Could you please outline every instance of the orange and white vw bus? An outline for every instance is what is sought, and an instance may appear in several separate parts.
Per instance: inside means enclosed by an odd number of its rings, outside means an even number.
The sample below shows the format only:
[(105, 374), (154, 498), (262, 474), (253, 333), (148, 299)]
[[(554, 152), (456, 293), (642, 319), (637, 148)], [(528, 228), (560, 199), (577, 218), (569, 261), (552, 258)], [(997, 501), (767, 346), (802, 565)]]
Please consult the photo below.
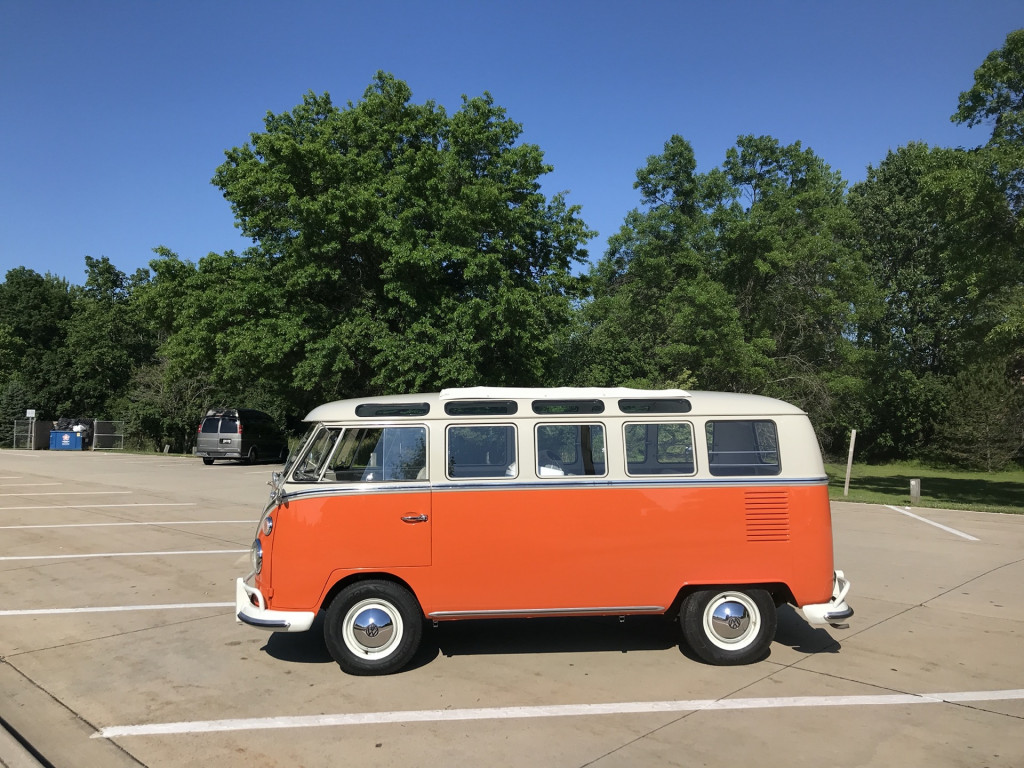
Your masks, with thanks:
[(765, 397), (727, 393), (584, 388), (524, 389), (477, 387), (422, 394), (336, 401), (317, 407), (307, 417), (309, 433), (277, 476), (252, 548), (252, 572), (236, 584), (237, 621), (270, 631), (307, 631), (321, 610), (327, 647), (344, 672), (381, 675), (403, 668), (417, 651), (425, 623), (472, 618), (663, 614), (679, 618), (682, 639), (699, 658), (714, 664), (744, 664), (764, 658), (776, 631), (776, 606), (787, 602), (801, 608), (809, 623), (839, 625), (853, 614), (845, 600), (850, 583), (835, 569), (827, 482), (816, 438), (806, 413), (787, 403)]

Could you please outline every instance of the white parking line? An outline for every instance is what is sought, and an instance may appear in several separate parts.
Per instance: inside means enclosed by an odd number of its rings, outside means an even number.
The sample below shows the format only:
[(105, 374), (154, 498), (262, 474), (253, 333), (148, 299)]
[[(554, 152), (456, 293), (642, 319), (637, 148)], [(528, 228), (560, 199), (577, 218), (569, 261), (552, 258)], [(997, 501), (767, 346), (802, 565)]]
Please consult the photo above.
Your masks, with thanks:
[(183, 608), (233, 608), (235, 603), (167, 603), (159, 605), (113, 605), (79, 608), (28, 608), (24, 610), (0, 610), (0, 616), (41, 616), (60, 615), (68, 613), (117, 613), (135, 610), (179, 610)]
[(125, 504), (57, 505), (44, 506), (40, 505), (5, 507), (0, 507), (0, 511), (31, 510), (77, 509), (108, 508), (160, 507), (165, 507), (196, 506), (196, 503), (133, 503)]
[(131, 736), (207, 733), (229, 731), (313, 727), (515, 719), (675, 712), (849, 706), (879, 706), (994, 701), (1024, 698), (1024, 689), (922, 694), (787, 697), (639, 702), (441, 710), (398, 711), (285, 717), (270, 717), (165, 723), (106, 727), (93, 734), (91, 738), (115, 738)]
[(65, 524), (41, 524), (0, 526), (1, 530), (60, 528), (114, 527), (127, 526), (173, 526), (227, 524), (243, 524), (255, 525), (259, 521), (253, 520), (215, 520), (205, 521), (173, 521), (151, 522), (112, 522)]
[(142, 552), (104, 553), (55, 555), (19, 556), (0, 556), (0, 561), (60, 560), (69, 559), (128, 557), (190, 555), (225, 554), (233, 554), (249, 552), (249, 549), (231, 549), (229, 550), (208, 550), (176, 551)]
[(911, 512), (907, 509), (889, 505), (883, 505), (890, 509), (910, 517), (971, 541), (979, 541), (979, 539), (963, 532), (927, 519)]
[(2, 493), (0, 496), (55, 496), (78, 495), (121, 495), (133, 493), (133, 491), (73, 491), (69, 492), (52, 492), (30, 493)]
[(0, 610), (0, 617), (7, 616), (24, 616), (57, 615), (87, 613), (122, 612), (162, 610), (195, 609), (234, 607), (235, 603), (231, 602), (218, 602), (214, 603), (165, 604), (126, 606), (88, 607), (44, 609)]
[(42, 483), (38, 482), (34, 482), (30, 483), (6, 483), (0, 484), (0, 488), (19, 487), (29, 486), (30, 487), (55, 486), (63, 485), (63, 483), (57, 482), (46, 482)]

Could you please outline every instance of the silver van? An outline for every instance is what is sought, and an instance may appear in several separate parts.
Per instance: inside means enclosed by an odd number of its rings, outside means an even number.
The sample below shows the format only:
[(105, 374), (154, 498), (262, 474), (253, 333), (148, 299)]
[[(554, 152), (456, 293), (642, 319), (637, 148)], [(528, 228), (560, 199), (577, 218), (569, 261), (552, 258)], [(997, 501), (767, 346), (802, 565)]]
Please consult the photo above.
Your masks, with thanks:
[(288, 452), (288, 443), (283, 431), (268, 413), (252, 409), (209, 409), (197, 429), (196, 455), (202, 458), (205, 465), (212, 465), (216, 459), (237, 459), (252, 464), (260, 460), (283, 461)]

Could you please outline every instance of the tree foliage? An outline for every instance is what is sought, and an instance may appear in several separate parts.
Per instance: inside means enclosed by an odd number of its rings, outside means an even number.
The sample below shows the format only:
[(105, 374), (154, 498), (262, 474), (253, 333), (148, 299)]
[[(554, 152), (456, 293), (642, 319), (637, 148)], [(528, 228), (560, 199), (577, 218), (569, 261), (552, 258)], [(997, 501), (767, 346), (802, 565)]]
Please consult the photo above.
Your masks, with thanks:
[(590, 360), (579, 373), (579, 381), (606, 384), (629, 380), (655, 387), (689, 380), (700, 388), (755, 391), (788, 396), (813, 411), (820, 424), (831, 425), (837, 415), (829, 379), (844, 368), (853, 350), (848, 334), (864, 281), (865, 270), (849, 245), (853, 225), (844, 201), (845, 183), (822, 160), (798, 143), (787, 146), (770, 137), (740, 136), (720, 167), (704, 174), (697, 173), (693, 149), (683, 137), (675, 136), (638, 171), (636, 185), (645, 207), (629, 214), (621, 231), (610, 240), (607, 254), (590, 273), (595, 299), (583, 309), (582, 337), (591, 345)]
[(229, 151), (214, 180), (231, 203), (242, 231), (258, 243), (237, 268), (253, 270), (266, 292), (248, 303), (262, 314), (240, 318), (235, 347), (290, 372), (292, 388), (322, 399), (346, 395), (432, 389), (454, 383), (539, 384), (555, 355), (554, 335), (568, 322), (570, 303), (581, 291), (571, 268), (586, 257), (581, 245), (590, 234), (561, 194), (545, 199), (538, 179), (551, 170), (536, 145), (516, 143), (522, 129), (487, 95), (464, 99), (461, 108), (451, 116), (432, 102), (413, 104), (407, 84), (379, 72), (359, 103), (336, 109), (328, 95), (308, 94), (293, 112), (267, 116), (263, 133), (253, 135), (247, 145)]

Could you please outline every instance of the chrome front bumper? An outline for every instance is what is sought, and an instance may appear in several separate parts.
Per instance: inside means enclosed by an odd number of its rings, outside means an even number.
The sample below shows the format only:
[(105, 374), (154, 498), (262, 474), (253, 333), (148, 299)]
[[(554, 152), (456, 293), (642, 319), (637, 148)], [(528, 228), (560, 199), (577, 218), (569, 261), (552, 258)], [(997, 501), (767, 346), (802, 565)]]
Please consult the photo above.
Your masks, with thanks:
[(311, 626), (315, 617), (315, 612), (270, 610), (266, 608), (265, 599), (259, 590), (249, 586), (243, 578), (237, 578), (236, 583), (236, 622), (270, 631), (299, 632), (307, 631)]
[(846, 579), (843, 571), (838, 570), (834, 572), (834, 584), (832, 598), (826, 603), (804, 605), (801, 609), (807, 621), (813, 625), (829, 625), (836, 628), (848, 628), (849, 625), (843, 622), (854, 615), (853, 609), (848, 606), (845, 600), (850, 588), (850, 582)]

